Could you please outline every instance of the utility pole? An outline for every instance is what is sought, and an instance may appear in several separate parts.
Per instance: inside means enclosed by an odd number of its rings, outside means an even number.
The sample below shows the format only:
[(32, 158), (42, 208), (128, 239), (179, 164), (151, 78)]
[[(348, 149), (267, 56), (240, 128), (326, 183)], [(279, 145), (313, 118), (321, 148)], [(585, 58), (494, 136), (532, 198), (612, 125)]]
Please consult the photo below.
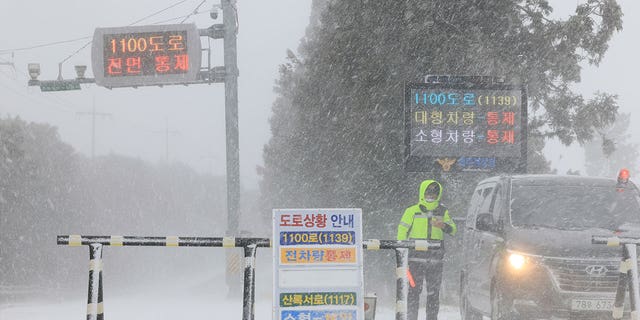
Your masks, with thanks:
[(201, 156), (201, 159), (207, 162), (207, 164), (206, 164), (208, 172), (206, 172), (210, 174), (213, 176), (215, 175), (215, 171), (216, 165), (219, 161), (219, 157), (215, 156), (211, 155), (213, 156)]
[(168, 116), (166, 119), (166, 125), (165, 130), (161, 131), (156, 131), (156, 133), (160, 133), (164, 134), (165, 138), (165, 158), (167, 163), (169, 163), (169, 135), (172, 134), (178, 134), (179, 132), (180, 131), (170, 130), (169, 129)]
[(112, 116), (112, 114), (108, 113), (96, 112), (95, 99), (95, 95), (93, 98), (92, 108), (92, 112), (78, 112), (75, 114), (82, 116), (89, 116), (89, 114), (92, 118), (92, 130), (91, 151), (91, 159), (93, 160), (95, 156), (95, 133), (96, 129), (95, 128), (96, 116), (104, 116), (102, 117)]
[(6, 65), (10, 66), (15, 69), (15, 65), (13, 61), (14, 61), (14, 54), (12, 51), (11, 56), (11, 61), (0, 61), (0, 65)]
[(11, 67), (13, 70), (14, 76), (15, 78), (15, 69), (14, 58), (14, 54), (12, 51), (11, 56), (11, 60), (9, 61), (4, 60), (0, 60), (0, 66), (4, 66), (3, 65)]
[(221, 0), (223, 14), (224, 38), (225, 91), (226, 150), (227, 205), (227, 212), (228, 216), (227, 225), (227, 235), (232, 236), (236, 235), (238, 231), (239, 219), (240, 188), (239, 173), (239, 138), (238, 115), (238, 77), (239, 73), (237, 65), (237, 15), (236, 0)]

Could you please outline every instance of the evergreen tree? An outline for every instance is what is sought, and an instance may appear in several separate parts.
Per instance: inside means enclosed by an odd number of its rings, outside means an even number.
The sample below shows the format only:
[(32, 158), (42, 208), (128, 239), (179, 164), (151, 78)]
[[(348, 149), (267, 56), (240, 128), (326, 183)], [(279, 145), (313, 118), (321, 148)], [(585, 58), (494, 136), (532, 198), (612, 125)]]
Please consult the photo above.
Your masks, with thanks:
[[(397, 216), (403, 207), (417, 200), (417, 183), (429, 173), (405, 173), (403, 169), (403, 86), (405, 82), (420, 82), (426, 74), (456, 74), (505, 76), (526, 86), (529, 99), (529, 172), (547, 172), (550, 166), (541, 153), (545, 139), (555, 137), (566, 144), (589, 141), (597, 129), (613, 122), (617, 108), (615, 96), (600, 92), (590, 101), (571, 91), (570, 86), (580, 80), (580, 62), (598, 64), (607, 49), (607, 43), (615, 32), (621, 29), (621, 9), (614, 0), (591, 0), (577, 7), (575, 13), (564, 21), (550, 18), (551, 8), (545, 0), (525, 1), (502, 0), (492, 1), (406, 1), (315, 1), (312, 25), (301, 45), (299, 58), (289, 54), (290, 62), (282, 67), (271, 123), (273, 136), (265, 148), (262, 188), (265, 207), (362, 207), (366, 213), (365, 230), (381, 232), (388, 237), (393, 236)], [(484, 175), (463, 177), (465, 183), (455, 183), (465, 188)], [(451, 203), (457, 216), (464, 215), (464, 207)], [(448, 188), (446, 194), (469, 194)]]
[[(56, 236), (68, 234), (101, 235), (178, 235), (208, 236), (224, 232), (225, 183), (222, 177), (202, 176), (185, 165), (153, 166), (140, 160), (114, 155), (104, 156), (88, 159), (77, 154), (72, 147), (61, 141), (56, 128), (46, 124), (29, 123), (17, 118), (0, 119), (0, 287), (11, 287), (15, 286), (36, 288), (29, 294), (44, 294), (56, 289), (77, 286), (86, 288), (84, 260), (77, 260), (79, 252), (56, 245)], [(168, 253), (159, 258), (153, 250), (136, 251), (125, 250), (109, 259), (114, 265), (112, 272), (125, 275), (120, 281), (152, 279), (155, 275), (196, 270), (198, 266), (174, 258), (180, 253)], [(12, 301), (19, 298), (11, 292), (0, 292), (0, 301)], [(211, 259), (211, 253), (201, 252), (199, 260)], [(148, 261), (155, 261), (159, 267), (149, 268)], [(82, 258), (87, 258), (83, 250)]]
[(612, 125), (602, 129), (598, 133), (592, 140), (584, 144), (586, 173), (591, 176), (616, 177), (620, 169), (627, 168), (633, 173), (638, 173), (640, 169), (639, 165), (640, 155), (638, 151), (638, 145), (629, 141), (630, 135), (628, 131), (630, 123), (630, 114), (620, 114)]
[[(270, 208), (295, 207), (356, 207), (364, 209), (364, 237), (394, 238), (398, 220), (404, 208), (418, 201), (418, 182), (433, 175), (429, 173), (407, 173), (403, 169), (404, 144), (403, 87), (406, 82), (421, 82), (427, 74), (504, 76), (510, 81), (526, 86), (529, 99), (528, 171), (532, 173), (549, 172), (549, 163), (541, 153), (546, 139), (557, 138), (564, 144), (589, 141), (597, 130), (612, 123), (618, 108), (615, 96), (600, 92), (591, 100), (571, 91), (571, 85), (580, 81), (580, 63), (596, 64), (600, 62), (614, 33), (622, 28), (622, 12), (616, 0), (589, 0), (577, 7), (575, 13), (563, 21), (551, 18), (552, 8), (546, 0), (501, 0), (429, 1), (417, 0), (371, 1), (316, 0), (313, 4), (312, 20), (299, 49), (299, 56), (289, 55), (289, 62), (281, 68), (271, 122), (273, 136), (265, 147), (261, 189), (266, 216), (270, 216)], [(444, 177), (445, 199), (454, 217), (466, 216), (466, 203), (475, 183), (487, 175), (479, 173)]]
[(52, 263), (59, 264), (62, 271), (67, 266), (62, 258), (46, 253), (56, 249), (54, 230), (66, 227), (66, 215), (73, 206), (70, 195), (75, 191), (76, 172), (79, 159), (71, 147), (60, 141), (56, 128), (45, 124), (28, 123), (18, 118), (0, 119), (0, 286), (4, 284), (18, 283), (32, 285), (39, 282), (49, 287), (52, 283), (49, 278), (52, 274), (43, 272), (42, 268)]

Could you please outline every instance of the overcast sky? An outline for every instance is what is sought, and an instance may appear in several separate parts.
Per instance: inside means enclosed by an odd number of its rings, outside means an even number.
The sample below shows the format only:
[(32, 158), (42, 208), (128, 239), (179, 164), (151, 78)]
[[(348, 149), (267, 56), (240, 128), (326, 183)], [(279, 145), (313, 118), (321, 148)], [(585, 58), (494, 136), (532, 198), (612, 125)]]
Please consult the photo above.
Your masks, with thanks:
[[(77, 113), (91, 111), (93, 100), (98, 111), (112, 115), (96, 120), (96, 155), (115, 153), (136, 157), (156, 163), (165, 160), (165, 128), (169, 127), (169, 160), (186, 163), (200, 171), (222, 175), (225, 171), (224, 89), (223, 84), (203, 85), (108, 89), (87, 84), (81, 91), (42, 93), (35, 87), (27, 88), (27, 62), (40, 62), (42, 70), (40, 80), (51, 80), (57, 78), (59, 62), (72, 55), (63, 65), (63, 77), (69, 79), (75, 76), (73, 66), (79, 64), (90, 65), (91, 45), (74, 54), (91, 39), (87, 38), (73, 42), (27, 50), (16, 50), (14, 58), (7, 52), (0, 53), (0, 62), (14, 61), (16, 70), (0, 64), (0, 116), (17, 115), (29, 121), (46, 122), (58, 127), (62, 139), (87, 156), (91, 153), (91, 118)], [(256, 188), (258, 179), (255, 170), (256, 165), (262, 164), (262, 149), (270, 136), (268, 120), (274, 98), (273, 85), (278, 75), (278, 65), (284, 62), (287, 48), (296, 51), (309, 20), (311, 0), (238, 0), (239, 28), (238, 40), (241, 182), (244, 188)], [(125, 26), (174, 4), (179, 4), (136, 25), (152, 24), (189, 15), (203, 0), (114, 0), (108, 1), (68, 0), (4, 1), (0, 8), (0, 50), (26, 47), (92, 36), (95, 28)], [(640, 4), (632, 0), (623, 0), (624, 30), (615, 36), (610, 49), (599, 69), (588, 67), (583, 73), (583, 82), (577, 89), (589, 95), (596, 90), (618, 93), (623, 111), (631, 112), (634, 123), (640, 120), (639, 112), (633, 111), (634, 101), (640, 101), (640, 91), (635, 88), (635, 71), (639, 70), (636, 40), (640, 31)], [(582, 150), (575, 148), (566, 149), (552, 143), (547, 149), (547, 155), (560, 173), (570, 168), (582, 170)], [(187, 20), (202, 28), (222, 22), (221, 17), (215, 22), (208, 16), (214, 0), (206, 0), (197, 13)], [(576, 1), (553, 0), (557, 15), (565, 16), (574, 9)], [(213, 65), (222, 65), (222, 40), (212, 40)], [(640, 144), (640, 127), (632, 132)], [(167, 23), (179, 23), (181, 18)]]
[[(222, 175), (225, 171), (224, 84), (164, 87), (124, 88), (110, 90), (92, 85), (83, 86), (81, 91), (41, 93), (37, 87), (27, 88), (27, 62), (40, 62), (42, 71), (40, 80), (52, 80), (57, 78), (57, 64), (91, 40), (85, 39), (75, 42), (42, 48), (15, 52), (16, 71), (0, 65), (0, 115), (20, 115), (23, 119), (50, 123), (58, 127), (62, 138), (84, 154), (91, 154), (91, 117), (76, 114), (90, 111), (94, 99), (98, 111), (112, 115), (96, 121), (96, 154), (116, 153), (130, 155), (154, 162), (165, 161), (165, 132), (167, 121), (169, 128), (169, 160), (187, 163), (201, 172), (211, 172)], [(239, 22), (238, 46), (240, 143), (241, 157), (241, 183), (247, 187), (255, 187), (257, 183), (255, 168), (261, 162), (262, 150), (270, 135), (268, 121), (274, 96), (273, 85), (278, 73), (278, 65), (284, 62), (287, 48), (296, 49), (308, 23), (311, 0), (239, 0), (238, 4)], [(63, 0), (51, 1), (37, 0), (33, 1), (4, 1), (0, 8), (0, 27), (4, 34), (0, 38), (0, 49), (20, 48), (53, 42), (92, 36), (96, 27), (126, 26), (140, 19), (177, 3), (175, 7), (141, 22), (136, 25), (152, 24), (191, 13), (203, 1), (199, 0), (113, 0), (107, 1)], [(71, 58), (63, 66), (63, 76), (70, 79), (75, 76), (73, 66), (79, 64), (90, 65), (90, 45)], [(222, 16), (215, 22), (208, 15), (215, 1), (207, 0), (200, 8), (201, 13), (189, 18), (186, 22), (195, 22), (198, 28), (206, 28), (213, 23), (222, 23)], [(223, 40), (212, 40), (213, 65), (223, 65), (222, 52)], [(3, 54), (0, 61), (11, 60), (11, 54)], [(181, 18), (166, 23), (180, 23)]]

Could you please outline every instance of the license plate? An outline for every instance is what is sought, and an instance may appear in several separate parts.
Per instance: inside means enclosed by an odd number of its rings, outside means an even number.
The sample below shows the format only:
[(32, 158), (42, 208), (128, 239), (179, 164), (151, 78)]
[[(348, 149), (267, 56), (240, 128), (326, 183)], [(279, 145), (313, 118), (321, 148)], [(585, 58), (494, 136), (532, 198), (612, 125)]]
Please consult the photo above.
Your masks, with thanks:
[(577, 310), (581, 311), (585, 310), (590, 311), (610, 311), (613, 310), (614, 300), (608, 299), (573, 299), (571, 307), (572, 310)]

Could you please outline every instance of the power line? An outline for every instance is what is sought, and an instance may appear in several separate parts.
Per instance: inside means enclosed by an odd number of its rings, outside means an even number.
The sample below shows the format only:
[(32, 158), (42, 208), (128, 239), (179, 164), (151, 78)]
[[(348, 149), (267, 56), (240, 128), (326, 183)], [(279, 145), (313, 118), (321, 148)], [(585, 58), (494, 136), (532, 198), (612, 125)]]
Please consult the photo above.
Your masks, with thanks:
[(92, 40), (88, 42), (80, 48), (70, 55), (68, 56), (60, 62), (59, 63), (59, 72), (58, 79), (60, 80), (62, 79), (61, 72), (61, 67), (62, 63), (63, 63), (72, 57), (77, 54), (85, 48), (90, 44), (92, 43)]
[(156, 15), (165, 11), (178, 5), (187, 1), (188, 0), (183, 0), (159, 11), (145, 17), (138, 20), (134, 22), (129, 25), (130, 26), (134, 25), (140, 22)]
[(153, 25), (161, 24), (176, 20), (183, 18), (188, 17), (192, 15), (197, 15), (208, 12), (206, 11), (201, 11), (194, 14), (185, 15), (172, 18), (155, 22), (151, 23)]
[[(88, 45), (92, 43), (92, 39), (84, 45), (73, 53), (66, 57), (66, 58), (59, 62), (59, 70), (58, 79), (60, 80), (62, 79), (61, 70), (61, 65), (68, 60), (88, 46)], [(147, 19), (161, 13), (182, 3), (188, 0), (182, 0), (172, 5), (154, 13), (138, 20), (128, 25), (130, 26), (134, 25), (137, 23)], [(203, 2), (205, 1), (207, 0), (203, 0)]]
[[(182, 0), (170, 6), (165, 8), (145, 17), (138, 20), (128, 25), (132, 26), (142, 21), (159, 14), (178, 5), (183, 3), (187, 1), (188, 0)], [(90, 44), (93, 42), (89, 40), (89, 42), (64, 59), (60, 62), (59, 61), (59, 66), (66, 61), (72, 57), (77, 54), (85, 48)], [(197, 9), (207, 0), (203, 0), (196, 8), (193, 13), (197, 13)], [(61, 70), (58, 77), (60, 80), (61, 78)]]
[[(68, 40), (57, 41), (36, 45), (24, 47), (15, 48), (7, 49), (0, 49), (0, 53), (31, 50), (34, 49), (52, 46), (79, 41), (82, 40), (91, 38), (94, 36), (87, 36)], [(128, 25), (131, 26), (163, 12), (174, 7), (187, 1), (188, 0), (182, 0), (168, 7), (151, 14), (132, 23)], [(89, 44), (85, 44), (80, 50), (81, 50)], [(175, 20), (183, 17), (184, 16), (172, 19)]]
[(53, 42), (37, 45), (25, 47), (9, 49), (0, 49), (0, 53), (10, 52), (17, 51), (24, 51), (39, 48), (57, 45), (67, 43), (74, 42), (85, 39), (91, 38), (93, 36), (88, 36), (84, 37), (68, 40), (59, 41)]
[[(36, 104), (37, 105), (41, 105), (46, 104), (63, 111), (71, 113), (73, 111), (68, 108), (59, 102), (59, 100), (56, 104), (53, 100), (49, 99), (45, 99), (41, 97), (37, 96), (31, 95), (26, 94), (4, 83), (0, 82), (0, 87), (4, 87), (7, 90)], [(35, 98), (38, 97), (39, 99)]]
[(198, 13), (198, 9), (206, 2), (206, 0), (202, 0), (191, 13), (184, 18), (180, 23), (181, 24), (185, 22), (188, 18), (197, 13)]
[[(74, 112), (62, 106), (71, 106), (75, 108), (80, 108), (78, 105), (63, 98), (54, 94), (55, 95), (49, 95), (47, 99), (41, 98), (48, 103), (54, 102), (49, 100), (56, 100), (56, 102), (68, 112)], [(24, 79), (26, 78), (26, 74), (28, 74), (25, 70), (20, 67), (15, 67), (16, 71), (17, 74), (22, 76), (23, 80)], [(32, 97), (32, 95), (30, 96), (26, 96), (28, 97)]]

